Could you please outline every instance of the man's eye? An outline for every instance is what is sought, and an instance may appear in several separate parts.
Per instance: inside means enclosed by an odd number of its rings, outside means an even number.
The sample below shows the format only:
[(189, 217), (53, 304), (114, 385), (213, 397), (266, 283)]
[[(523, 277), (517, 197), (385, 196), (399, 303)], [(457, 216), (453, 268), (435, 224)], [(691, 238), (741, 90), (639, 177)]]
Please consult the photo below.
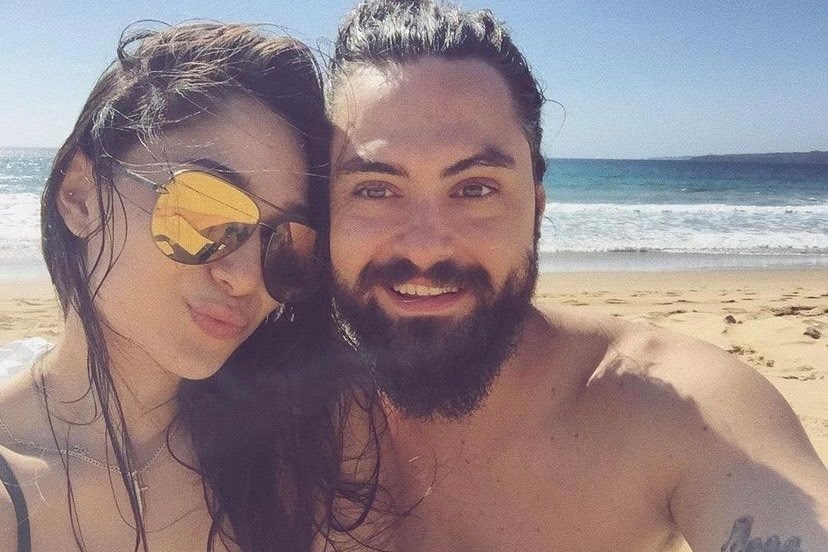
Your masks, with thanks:
[(384, 186), (376, 185), (378, 186), (365, 186), (360, 188), (355, 191), (355, 195), (370, 199), (378, 199), (393, 196), (391, 190)]
[(463, 184), (455, 195), (460, 197), (477, 198), (486, 196), (494, 192), (494, 187), (478, 182), (472, 182), (470, 183)]

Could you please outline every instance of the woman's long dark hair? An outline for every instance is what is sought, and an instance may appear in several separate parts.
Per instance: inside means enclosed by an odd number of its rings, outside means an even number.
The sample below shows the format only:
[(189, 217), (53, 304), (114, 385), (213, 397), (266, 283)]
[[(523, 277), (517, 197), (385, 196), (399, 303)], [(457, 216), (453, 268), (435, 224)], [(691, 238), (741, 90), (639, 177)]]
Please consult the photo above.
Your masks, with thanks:
[[(42, 197), (43, 253), (65, 317), (75, 310), (84, 328), (88, 352), (89, 391), (103, 420), (129, 500), (136, 529), (134, 550), (149, 550), (138, 497), (128, 474), (136, 470), (132, 444), (112, 375), (103, 322), (94, 304), (98, 289), (90, 283), (93, 272), (104, 277), (118, 256), (111, 223), (120, 199), (112, 186), (111, 162), (135, 146), (152, 143), (164, 130), (217, 105), (230, 94), (247, 94), (266, 105), (291, 125), (306, 154), (312, 176), (310, 202), (318, 223), (324, 232), (327, 209), (325, 176), (328, 156), (328, 126), (325, 120), (319, 70), (310, 50), (292, 38), (274, 36), (251, 26), (198, 23), (129, 32), (121, 38), (117, 59), (97, 82), (70, 136), (58, 151)], [(318, 351), (319, 329), (326, 326), (327, 299), (323, 294), (293, 308), (293, 313), (259, 328), (217, 375), (204, 381), (188, 381), (179, 386), (179, 422), (190, 430), (213, 521), (207, 549), (213, 549), (216, 537), (233, 539), (245, 550), (301, 550), (312, 537), (318, 497), (329, 495), (338, 475), (338, 443), (332, 415), (339, 399), (339, 378), (330, 376), (330, 361), (303, 362), (301, 351)], [(90, 161), (102, 218), (97, 232), (102, 237), (100, 250), (87, 253), (88, 241), (71, 233), (57, 209), (58, 194), (69, 164), (79, 152)], [(84, 550), (73, 499), (69, 512), (78, 548)], [(71, 477), (67, 466), (66, 475), (71, 497)], [(251, 422), (250, 414), (262, 414)], [(226, 463), (235, 456), (234, 466)]]

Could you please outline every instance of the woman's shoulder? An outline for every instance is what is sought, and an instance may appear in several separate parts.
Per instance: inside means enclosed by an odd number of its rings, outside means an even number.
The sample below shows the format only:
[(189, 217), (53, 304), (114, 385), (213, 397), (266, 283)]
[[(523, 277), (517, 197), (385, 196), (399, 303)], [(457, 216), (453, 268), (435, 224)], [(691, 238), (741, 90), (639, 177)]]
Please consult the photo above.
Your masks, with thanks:
[(45, 433), (48, 429), (45, 425), (38, 394), (29, 370), (40, 357), (53, 346), (50, 342), (41, 338), (28, 338), (0, 346), (0, 454), (5, 461), (19, 479), (44, 468), (43, 455), (41, 451), (27, 452), (25, 444), (33, 434)]
[(30, 536), (29, 521), (29, 509), (27, 505), (24, 489), (32, 471), (37, 469), (38, 460), (0, 445), (0, 550), (16, 550), (18, 545), (18, 538), (23, 537), (27, 542)]
[[(0, 484), (0, 550), (15, 550), (17, 545), (17, 535), (18, 523), (17, 514), (14, 503), (8, 490), (5, 485)], [(4, 447), (0, 447), (0, 455), (5, 455), (6, 451)]]

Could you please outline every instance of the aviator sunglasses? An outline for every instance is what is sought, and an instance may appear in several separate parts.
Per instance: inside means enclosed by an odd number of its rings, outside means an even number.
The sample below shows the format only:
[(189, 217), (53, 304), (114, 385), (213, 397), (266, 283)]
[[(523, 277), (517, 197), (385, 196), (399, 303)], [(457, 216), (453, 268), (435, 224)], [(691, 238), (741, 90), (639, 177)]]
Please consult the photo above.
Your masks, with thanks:
[[(171, 172), (168, 181), (160, 184), (117, 163), (113, 163), (112, 168), (137, 182), (153, 189), (157, 194), (155, 204), (151, 211), (151, 233), (156, 246), (169, 258), (179, 263), (190, 265), (201, 265), (221, 259), (237, 250), (261, 227), (261, 268), (266, 289), (273, 298), (281, 303), (296, 301), (309, 295), (315, 288), (320, 266), (314, 254), (316, 231), (302, 214), (287, 211), (238, 187), (227, 180), (204, 170), (185, 168)], [(263, 208), (274, 214), (267, 219), (262, 216)]]

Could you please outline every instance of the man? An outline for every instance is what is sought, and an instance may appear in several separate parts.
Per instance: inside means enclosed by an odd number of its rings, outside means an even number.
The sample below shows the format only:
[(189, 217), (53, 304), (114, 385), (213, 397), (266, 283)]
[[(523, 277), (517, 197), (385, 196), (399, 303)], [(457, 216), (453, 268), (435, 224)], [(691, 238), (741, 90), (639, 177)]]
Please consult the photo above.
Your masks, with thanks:
[(329, 108), (335, 131), (332, 148), (331, 253), (335, 276), (335, 304), (343, 333), (369, 366), (381, 393), (377, 408), (387, 421), (378, 429), (381, 489), (371, 519), (352, 534), (355, 546), (398, 551), (660, 551), (684, 537), (696, 551), (828, 550), (828, 475), (790, 408), (766, 381), (722, 351), (704, 343), (618, 320), (559, 310), (541, 311), (529, 303), (537, 275), (537, 242), (544, 205), (540, 115), (543, 97), (521, 54), (502, 25), (487, 12), (468, 12), (423, 0), (367, 0), (347, 16), (336, 43)]

